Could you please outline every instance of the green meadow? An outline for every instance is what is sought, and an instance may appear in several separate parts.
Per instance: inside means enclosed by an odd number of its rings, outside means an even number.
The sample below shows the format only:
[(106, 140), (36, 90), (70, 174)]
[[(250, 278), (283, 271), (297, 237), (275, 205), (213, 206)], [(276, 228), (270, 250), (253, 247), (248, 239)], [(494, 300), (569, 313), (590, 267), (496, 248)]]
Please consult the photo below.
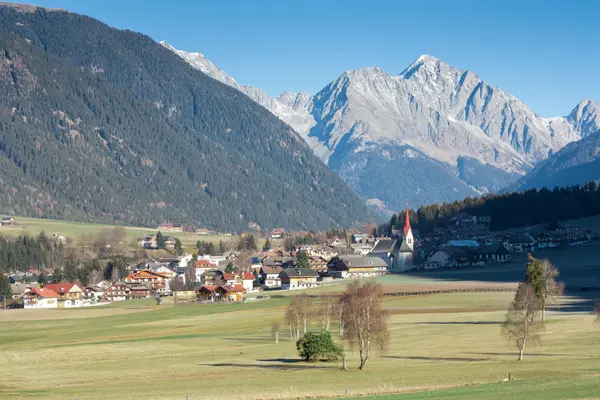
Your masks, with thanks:
[[(407, 399), (532, 399), (594, 398), (600, 395), (600, 327), (589, 312), (552, 311), (540, 345), (527, 348), (524, 361), (518, 363), (515, 349), (499, 335), (505, 309), (513, 296), (510, 292), (484, 292), (386, 298), (384, 304), (390, 313), (391, 344), (387, 351), (372, 358), (365, 371), (358, 371), (358, 356), (346, 345), (350, 371), (342, 372), (340, 363), (307, 363), (299, 361), (295, 347), (283, 328), (279, 345), (271, 338), (271, 324), (276, 321), (283, 323), (283, 314), (289, 298), (225, 305), (176, 305), (168, 303), (158, 306), (151, 300), (115, 303), (108, 307), (53, 310), (12, 310), (0, 312), (0, 399), (223, 399), (366, 398), (376, 400)], [(318, 329), (316, 321), (310, 328)]]

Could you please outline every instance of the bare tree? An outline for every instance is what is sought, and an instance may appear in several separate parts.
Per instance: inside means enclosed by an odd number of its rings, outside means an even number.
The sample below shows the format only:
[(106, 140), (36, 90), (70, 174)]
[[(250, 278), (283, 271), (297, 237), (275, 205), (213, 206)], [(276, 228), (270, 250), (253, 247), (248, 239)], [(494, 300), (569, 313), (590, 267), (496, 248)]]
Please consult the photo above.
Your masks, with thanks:
[(294, 296), (286, 311), (285, 318), (289, 326), (292, 339), (299, 340), (301, 327), (304, 334), (307, 334), (307, 328), (312, 309), (312, 301), (310, 297), (304, 294)]
[(545, 309), (548, 303), (555, 299), (563, 294), (564, 289), (563, 285), (556, 280), (559, 274), (558, 269), (552, 265), (548, 259), (541, 260), (534, 258), (530, 253), (529, 257), (529, 261), (526, 268), (526, 282), (531, 284), (540, 303), (542, 321), (545, 321)]
[(509, 308), (502, 329), (503, 335), (510, 341), (514, 341), (519, 351), (519, 362), (523, 359), (524, 350), (527, 342), (531, 342), (536, 343), (539, 339), (541, 330), (543, 329), (543, 323), (540, 317), (542, 307), (540, 299), (536, 295), (533, 285), (527, 282), (523, 282), (519, 286), (514, 299)]
[(387, 327), (387, 314), (381, 304), (383, 293), (379, 284), (371, 282), (361, 285), (357, 280), (349, 285), (340, 300), (343, 306), (342, 321), (344, 329), (344, 338), (350, 342), (351, 346), (357, 346), (359, 351), (360, 361), (360, 370), (364, 369), (370, 357), (372, 344), (375, 344), (383, 351), (389, 343), (389, 333)]
[(319, 308), (319, 312), (323, 329), (329, 331), (332, 317), (336, 315), (339, 304), (339, 300), (336, 296), (326, 295), (322, 295), (320, 298)]
[(274, 322), (272, 323), (271, 332), (275, 342), (275, 344), (278, 344), (279, 340), (280, 329), (280, 325), (278, 322)]

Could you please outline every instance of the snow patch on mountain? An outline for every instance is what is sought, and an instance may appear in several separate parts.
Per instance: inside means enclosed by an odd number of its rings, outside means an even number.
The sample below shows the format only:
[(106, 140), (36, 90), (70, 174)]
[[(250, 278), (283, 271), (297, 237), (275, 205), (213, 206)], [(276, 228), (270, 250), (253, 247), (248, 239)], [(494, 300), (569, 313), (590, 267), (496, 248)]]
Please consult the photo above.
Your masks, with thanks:
[[(399, 209), (409, 198), (415, 205), (432, 201), (447, 200), (465, 195), (495, 191), (508, 185), (569, 143), (579, 140), (600, 128), (600, 109), (598, 103), (584, 99), (567, 117), (541, 118), (517, 97), (488, 84), (473, 72), (453, 67), (430, 55), (422, 55), (398, 75), (390, 75), (377, 66), (346, 71), (316, 94), (284, 92), (275, 99), (256, 87), (241, 85), (199, 53), (189, 53), (160, 42), (188, 62), (191, 66), (241, 91), (290, 125), (328, 166), (339, 173), (361, 195), (384, 202), (390, 209)], [(398, 179), (407, 179), (413, 183), (392, 187), (409, 190), (411, 194), (377, 190), (377, 186), (390, 184), (378, 176), (386, 165), (405, 168), (396, 172)], [(419, 165), (434, 165), (435, 173), (410, 168), (406, 170), (408, 160), (420, 160)], [(437, 179), (450, 179), (455, 183), (451, 188), (447, 182), (436, 185)], [(434, 186), (430, 191), (421, 187), (424, 181)], [(434, 194), (443, 188), (454, 195)], [(486, 181), (485, 174), (492, 174), (494, 178)], [(392, 151), (404, 151), (396, 155)], [(418, 179), (429, 173), (426, 179)]]

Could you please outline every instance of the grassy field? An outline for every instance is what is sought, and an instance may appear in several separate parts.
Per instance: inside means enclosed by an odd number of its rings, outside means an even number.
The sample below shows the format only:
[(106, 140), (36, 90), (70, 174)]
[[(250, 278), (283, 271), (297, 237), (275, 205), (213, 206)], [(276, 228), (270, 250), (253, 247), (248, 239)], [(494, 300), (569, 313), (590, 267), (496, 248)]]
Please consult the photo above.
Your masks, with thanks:
[[(25, 235), (36, 236), (43, 230), (47, 235), (51, 235), (55, 234), (73, 238), (75, 240), (83, 235), (95, 235), (113, 226), (107, 225), (55, 220), (20, 217), (16, 217), (14, 225), (0, 226), (0, 233), (9, 236)], [(193, 249), (198, 240), (209, 241), (217, 243), (221, 240), (227, 242), (233, 239), (231, 236), (216, 235), (201, 235), (189, 232), (163, 232), (164, 235), (170, 235), (178, 237), (181, 241), (183, 246), (187, 248)], [(157, 233), (157, 228), (129, 227), (124, 227), (126, 234), (126, 244), (128, 245), (143, 235)]]
[[(596, 398), (600, 392), (600, 328), (590, 313), (551, 312), (541, 345), (527, 349), (524, 362), (516, 362), (516, 351), (500, 336), (500, 325), (512, 294), (508, 292), (463, 293), (387, 298), (384, 305), (390, 310), (391, 346), (385, 354), (371, 359), (366, 371), (357, 371), (357, 355), (348, 349), (350, 372), (341, 372), (339, 364), (300, 362), (293, 344), (285, 334), (276, 346), (270, 336), (271, 322), (281, 320), (288, 298), (229, 305), (154, 305), (152, 301), (123, 302), (100, 308), (61, 310), (13, 310), (0, 312), (0, 399), (187, 399), (274, 399), (318, 397), (368, 398), (374, 400), (409, 399), (532, 399)], [(510, 372), (513, 381), (503, 383)], [(430, 285), (434, 282), (422, 279), (420, 283)]]

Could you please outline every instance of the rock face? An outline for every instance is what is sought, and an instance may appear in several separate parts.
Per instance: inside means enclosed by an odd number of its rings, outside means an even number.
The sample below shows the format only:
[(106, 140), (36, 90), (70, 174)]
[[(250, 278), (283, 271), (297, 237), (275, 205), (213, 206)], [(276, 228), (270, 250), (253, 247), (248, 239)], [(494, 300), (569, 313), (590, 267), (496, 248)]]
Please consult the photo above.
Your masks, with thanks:
[[(468, 195), (496, 191), (514, 182), (537, 164), (569, 143), (585, 137), (596, 130), (599, 120), (597, 103), (583, 101), (567, 117), (543, 118), (531, 111), (528, 106), (512, 95), (488, 84), (471, 71), (454, 68), (430, 55), (423, 55), (398, 75), (391, 75), (376, 66), (345, 72), (315, 95), (285, 93), (277, 98), (270, 97), (259, 89), (240, 85), (220, 70), (220, 74), (206, 73), (239, 89), (294, 128), (306, 141), (320, 159), (344, 178), (356, 192), (374, 204), (397, 210), (407, 202), (412, 205), (451, 200)], [(212, 64), (201, 55), (174, 50), (192, 65), (203, 64), (200, 68), (209, 71)]]
[(600, 182), (600, 130), (577, 142), (570, 143), (548, 159), (542, 162), (509, 189), (521, 191), (529, 189), (540, 189), (544, 187), (551, 189), (556, 187), (567, 186), (582, 184), (593, 181)]

